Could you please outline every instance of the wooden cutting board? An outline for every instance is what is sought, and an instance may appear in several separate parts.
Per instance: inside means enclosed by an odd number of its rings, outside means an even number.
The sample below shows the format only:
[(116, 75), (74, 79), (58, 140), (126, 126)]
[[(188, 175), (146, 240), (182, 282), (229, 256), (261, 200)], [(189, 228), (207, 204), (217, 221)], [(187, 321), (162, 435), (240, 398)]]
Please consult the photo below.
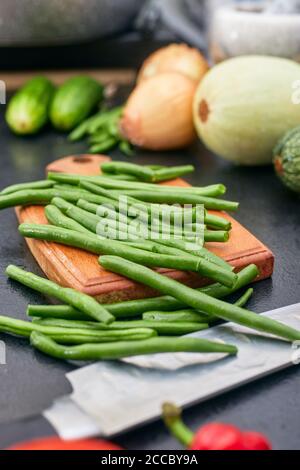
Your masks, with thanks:
[[(30, 239), (26, 239), (27, 243), (33, 255), (48, 278), (64, 286), (71, 287), (96, 297), (100, 302), (115, 302), (120, 300), (135, 299), (155, 295), (154, 291), (144, 286), (102, 269), (98, 263), (98, 256), (88, 253), (82, 250), (53, 243)], [(274, 257), (271, 251), (248, 231), (225, 212), (223, 215), (231, 221), (233, 227), (229, 243), (223, 244), (207, 243), (207, 247), (233, 265), (237, 271), (254, 262), (260, 268), (260, 275), (258, 280), (272, 276), (274, 264)], [(70, 156), (53, 162), (47, 167), (47, 171), (64, 172), (85, 175), (92, 175), (99, 174), (99, 167), (102, 162), (110, 160), (110, 158), (102, 155), (82, 155), (78, 156)], [(38, 223), (43, 224), (47, 223), (44, 213), (44, 208), (40, 206), (29, 206), (16, 209), (19, 222)], [(198, 287), (208, 283), (208, 280), (192, 273), (163, 269), (158, 270), (170, 277), (193, 287)], [(189, 186), (184, 180), (177, 179), (167, 184), (175, 186)]]

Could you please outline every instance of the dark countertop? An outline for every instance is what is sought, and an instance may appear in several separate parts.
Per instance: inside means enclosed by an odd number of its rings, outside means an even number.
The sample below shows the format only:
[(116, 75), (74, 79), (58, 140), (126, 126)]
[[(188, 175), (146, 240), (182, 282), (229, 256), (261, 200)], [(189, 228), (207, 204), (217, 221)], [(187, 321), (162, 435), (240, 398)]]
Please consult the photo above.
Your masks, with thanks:
[[(196, 172), (188, 181), (198, 185), (222, 182), (229, 186), (229, 198), (239, 200), (242, 204), (237, 219), (273, 250), (276, 258), (274, 278), (255, 285), (255, 294), (249, 305), (253, 310), (260, 312), (300, 302), (299, 235), (300, 220), (299, 199), (285, 190), (274, 175), (272, 168), (238, 168), (211, 155), (198, 144), (186, 152), (155, 154), (148, 152), (140, 152), (132, 159), (141, 163), (195, 164)], [(38, 414), (57, 397), (70, 392), (70, 387), (64, 375), (73, 368), (69, 364), (53, 360), (34, 351), (23, 340), (1, 335), (0, 339), (6, 343), (7, 365), (0, 365), (0, 449), (18, 440), (51, 433), (51, 428)], [(186, 422), (194, 428), (208, 421), (222, 421), (234, 423), (246, 429), (254, 429), (267, 433), (275, 448), (286, 449), (300, 449), (299, 404), (300, 368), (294, 368), (238, 389), (185, 412)], [(16, 182), (28, 181), (42, 178), (45, 166), (54, 159), (85, 151), (85, 144), (70, 144), (65, 137), (48, 129), (36, 138), (18, 138), (11, 135), (4, 124), (2, 107), (0, 129), (1, 155), (0, 188)], [(11, 263), (23, 266), (28, 270), (41, 273), (37, 265), (17, 231), (17, 223), (14, 213), (12, 209), (0, 212), (1, 239), (0, 244), (0, 313), (24, 319), (26, 304), (43, 302), (42, 297), (27, 289), (7, 281), (4, 271), (6, 266)], [(172, 449), (180, 447), (168, 435), (161, 423), (157, 423), (121, 436), (116, 440), (129, 449)]]

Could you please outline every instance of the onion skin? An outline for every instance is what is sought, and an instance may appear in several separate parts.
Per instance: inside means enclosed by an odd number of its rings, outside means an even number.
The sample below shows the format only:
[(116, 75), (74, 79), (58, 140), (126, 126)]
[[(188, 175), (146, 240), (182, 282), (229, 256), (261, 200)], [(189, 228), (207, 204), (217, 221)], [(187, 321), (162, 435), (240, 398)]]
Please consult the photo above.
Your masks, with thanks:
[(196, 49), (192, 48), (185, 44), (170, 44), (170, 45), (159, 49), (150, 55), (143, 64), (137, 78), (137, 84), (152, 77), (162, 73), (174, 72), (179, 73), (189, 78), (198, 84), (202, 79), (209, 69), (208, 63), (203, 55)]
[(168, 150), (182, 148), (187, 146), (193, 142), (196, 136), (193, 121), (193, 111), (192, 113), (193, 100), (196, 89), (196, 84), (184, 76), (176, 73), (164, 73), (156, 76), (142, 82), (134, 89), (127, 102), (120, 124), (121, 133), (133, 144), (151, 150)]
[(300, 106), (293, 103), (293, 85), (300, 78), (300, 65), (290, 60), (264, 56), (246, 56), (228, 60), (217, 66), (208, 73), (200, 84), (196, 93), (194, 103), (194, 121), (199, 136), (210, 150), (226, 159), (241, 165), (250, 166), (270, 164), (272, 159), (273, 148), (285, 132), (300, 124)]

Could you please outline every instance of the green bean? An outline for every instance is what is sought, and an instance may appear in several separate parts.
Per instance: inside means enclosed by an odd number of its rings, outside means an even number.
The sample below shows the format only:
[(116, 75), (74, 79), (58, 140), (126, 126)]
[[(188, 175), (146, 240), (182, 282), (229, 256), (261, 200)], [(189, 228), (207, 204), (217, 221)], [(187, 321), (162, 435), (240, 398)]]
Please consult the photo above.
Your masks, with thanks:
[(227, 231), (231, 230), (232, 226), (231, 222), (228, 220), (222, 217), (206, 212), (205, 217), (205, 224), (211, 228), (219, 229)]
[(283, 324), (267, 317), (261, 316), (247, 310), (210, 297), (201, 292), (192, 289), (176, 281), (151, 270), (145, 267), (131, 262), (118, 257), (110, 256), (103, 256), (101, 260), (101, 266), (108, 270), (120, 274), (133, 280), (137, 281), (166, 294), (171, 295), (192, 308), (199, 310), (205, 313), (215, 315), (227, 321), (231, 321), (256, 330), (272, 334), (291, 341), (300, 340), (300, 331)]
[(118, 180), (125, 181), (133, 182), (137, 181), (135, 177), (131, 175), (126, 175), (122, 174), (116, 175), (110, 175), (102, 174), (101, 177), (103, 178), (107, 177), (106, 178), (112, 179), (118, 181)]
[[(54, 189), (61, 190), (68, 190), (73, 191), (79, 189), (79, 187), (76, 187), (72, 185), (68, 184), (55, 183), (53, 187)], [(89, 192), (80, 188), (80, 191), (85, 191), (85, 193), (89, 194)]]
[(35, 204), (48, 204), (53, 196), (53, 190), (23, 190), (13, 193), (5, 195), (0, 195), (0, 209), (3, 209), (20, 205)]
[(136, 330), (120, 331), (114, 331), (112, 335), (111, 332), (100, 332), (96, 334), (98, 335), (90, 334), (87, 330), (87, 333), (79, 335), (75, 332), (71, 334), (61, 333), (54, 335), (49, 335), (52, 339), (61, 344), (69, 344), (76, 345), (74, 344), (101, 343), (110, 343), (122, 341), (138, 341), (147, 339), (156, 336), (155, 330), (146, 329), (142, 330), (138, 331)]
[(119, 173), (123, 173), (127, 174), (134, 175), (140, 180), (147, 182), (151, 182), (155, 183), (174, 179), (192, 172), (194, 171), (194, 167), (190, 165), (175, 167), (166, 167), (157, 169), (153, 169), (148, 166), (143, 166), (125, 162), (109, 162), (101, 165), (101, 170), (109, 174)]
[(160, 311), (154, 311), (146, 312), (142, 315), (143, 320), (149, 320), (161, 322), (172, 322), (170, 323), (179, 322), (179, 323), (186, 322), (209, 323), (213, 321), (215, 317), (209, 316), (191, 309), (183, 309), (185, 310), (172, 311), (168, 312)]
[(119, 150), (125, 155), (129, 157), (133, 156), (134, 154), (134, 149), (131, 143), (125, 140), (121, 140), (119, 144)]
[(104, 142), (110, 138), (111, 137), (107, 131), (104, 131), (102, 130), (98, 132), (94, 134), (93, 134), (89, 137), (88, 142), (90, 145), (95, 144), (99, 144)]
[(85, 120), (80, 124), (70, 133), (68, 137), (70, 141), (74, 142), (75, 141), (81, 140), (88, 132), (90, 125), (95, 122), (98, 118), (103, 116), (103, 112), (100, 112), (95, 115)]
[(187, 174), (192, 173), (196, 170), (195, 169), (193, 165), (184, 165), (186, 166), (171, 167), (167, 167), (155, 170), (154, 182), (158, 183), (159, 182), (171, 180), (181, 177)]
[(196, 245), (190, 246), (190, 244), (187, 244), (186, 241), (178, 239), (171, 239), (165, 240), (161, 238), (156, 243), (162, 244), (166, 246), (170, 246), (191, 254), (194, 256), (198, 256), (203, 258), (224, 268), (225, 269), (232, 270), (232, 267), (225, 261), (210, 251), (203, 247), (197, 247)]
[(104, 342), (110, 342), (124, 340), (128, 341), (145, 339), (156, 336), (156, 331), (148, 328), (135, 328), (114, 330), (108, 329), (85, 328), (85, 327), (80, 328), (77, 326), (73, 328), (60, 326), (53, 324), (44, 324), (37, 322), (29, 322), (2, 316), (0, 316), (0, 331), (3, 332), (25, 337), (30, 337), (31, 333), (34, 331), (42, 333), (58, 341), (63, 341), (69, 344), (81, 344), (87, 342), (87, 341), (99, 343)]
[(74, 360), (107, 360), (120, 359), (124, 357), (130, 357), (139, 355), (159, 353), (192, 352), (197, 353), (203, 352), (210, 353), (214, 352), (232, 354), (237, 354), (237, 349), (235, 346), (226, 344), (213, 342), (202, 339), (194, 338), (166, 338), (162, 337), (149, 339), (132, 343), (124, 341), (116, 343), (101, 345), (96, 345), (88, 344), (70, 347), (61, 346), (46, 336), (36, 332), (33, 332), (30, 337), (31, 345), (40, 351), (48, 355), (59, 359)]
[[(130, 329), (137, 330), (155, 330), (158, 335), (169, 336), (181, 336), (201, 331), (208, 328), (207, 320), (204, 322), (183, 322), (181, 323), (159, 322), (148, 320), (131, 320), (129, 321), (114, 322), (109, 327), (109, 331), (130, 330)], [(69, 328), (73, 330), (77, 329), (84, 331), (99, 330), (99, 326), (95, 322), (83, 321), (74, 321), (62, 320), (47, 318), (49, 319), (34, 320), (34, 324), (36, 324), (47, 327), (52, 327)]]
[(73, 320), (88, 320), (88, 316), (82, 312), (68, 305), (28, 305), (26, 312), (27, 316), (31, 317), (48, 318), (68, 319)]
[(150, 169), (157, 171), (155, 170), (165, 169), (163, 168), (168, 168), (167, 166), (161, 165), (145, 165), (150, 168), (152, 168)]
[(122, 107), (117, 107), (113, 109), (102, 113), (102, 115), (99, 115), (90, 125), (88, 130), (89, 134), (93, 134), (95, 132), (104, 125), (105, 125), (110, 121), (118, 117), (120, 117), (123, 109)]
[(40, 189), (48, 189), (52, 187), (53, 187), (54, 183), (49, 180), (41, 180), (43, 181), (38, 181), (26, 183), (22, 183), (13, 185), (7, 187), (1, 191), (0, 195), (5, 195), (17, 192), (18, 191)]
[(213, 231), (209, 230), (205, 230), (204, 233), (204, 238), (205, 242), (211, 242), (226, 243), (229, 239), (229, 232), (225, 231), (218, 231), (220, 230)]
[(131, 187), (125, 183), (127, 182), (120, 181), (118, 186), (126, 186), (128, 187), (116, 188), (117, 185), (113, 185), (112, 190), (116, 192), (123, 190), (124, 193), (128, 193), (128, 195), (134, 195), (134, 192), (141, 192), (152, 193), (156, 191), (163, 194), (170, 195), (170, 197), (176, 193), (182, 194), (186, 197), (191, 196), (199, 196), (218, 197), (224, 195), (226, 191), (226, 187), (221, 184), (216, 184), (204, 187), (177, 186), (171, 185), (163, 185), (144, 183), (139, 183)]
[[(167, 321), (174, 322), (198, 322), (202, 323), (206, 322), (211, 323), (217, 319), (217, 317), (200, 312), (193, 309), (182, 309), (184, 310), (168, 311), (170, 312), (160, 311), (155, 311), (145, 312), (142, 317), (144, 321), (145, 320)], [(253, 293), (253, 288), (249, 288), (235, 303), (236, 306), (242, 307), (245, 305)]]
[(185, 187), (161, 185), (139, 182), (135, 182), (123, 181), (99, 175), (100, 176), (83, 176), (76, 174), (59, 173), (53, 172), (48, 172), (48, 179), (61, 183), (65, 183), (78, 186), (81, 181), (85, 181), (90, 182), (110, 190), (126, 190), (157, 191), (165, 193), (177, 194), (182, 193), (185, 195), (190, 194), (200, 195), (204, 196), (210, 194), (216, 194), (220, 195), (224, 194), (225, 186), (221, 184), (219, 184), (203, 187)]
[(115, 161), (113, 162), (106, 162), (100, 165), (101, 170), (107, 173), (118, 174), (123, 173), (135, 176), (137, 179), (147, 182), (153, 182), (155, 173), (148, 167), (143, 166), (134, 164), (132, 163)]
[(107, 151), (111, 149), (117, 145), (117, 141), (116, 138), (112, 137), (108, 137), (104, 142), (97, 144), (92, 145), (89, 150), (90, 150), (91, 153), (101, 153)]
[(225, 211), (235, 211), (239, 208), (239, 203), (215, 198), (197, 194), (193, 194), (181, 192), (177, 192), (177, 187), (173, 193), (153, 190), (152, 191), (135, 189), (127, 190), (112, 190), (111, 195), (117, 196), (124, 195), (131, 196), (138, 200), (145, 202), (163, 204), (179, 204), (204, 205), (206, 209)]
[[(85, 313), (96, 320), (103, 323), (108, 324), (114, 321), (114, 316), (105, 310), (94, 298), (70, 288), (64, 288), (49, 280), (40, 277), (32, 273), (23, 270), (15, 266), (11, 265), (6, 268), (6, 274), (12, 279), (37, 291), (46, 295), (52, 296), (72, 306)], [(84, 237), (89, 235), (83, 235)]]
[(153, 330), (145, 330), (144, 331), (136, 332), (133, 330), (126, 332), (127, 331), (113, 332), (118, 334), (113, 335), (103, 332), (99, 334), (95, 335), (90, 335), (87, 331), (87, 333), (83, 335), (79, 335), (75, 332), (72, 334), (59, 333), (56, 335), (50, 335), (50, 337), (58, 343), (63, 344), (68, 344), (73, 345), (77, 344), (98, 343), (96, 344), (106, 343), (110, 343), (122, 341), (138, 341), (147, 339), (156, 336), (156, 332)]
[(125, 258), (146, 264), (148, 266), (170, 268), (197, 272), (209, 278), (216, 280), (229, 287), (232, 287), (236, 281), (237, 277), (233, 272), (218, 266), (202, 258), (198, 258), (187, 255), (182, 257), (152, 253), (125, 245), (121, 242), (109, 239), (101, 239), (94, 236), (48, 225), (30, 224), (21, 224), (18, 229), (22, 235), (28, 238), (40, 239), (72, 246), (96, 253), (119, 255)]
[(249, 300), (253, 294), (254, 291), (253, 288), (249, 288), (244, 294), (243, 296), (238, 299), (235, 303), (235, 305), (240, 307), (244, 307)]
[(39, 190), (23, 190), (13, 193), (5, 195), (0, 195), (0, 209), (3, 209), (16, 206), (33, 205), (45, 205), (49, 204), (54, 197), (60, 197), (68, 201), (72, 202), (76, 202), (80, 199), (83, 198), (92, 202), (99, 203), (99, 197), (89, 193), (80, 189), (69, 190), (59, 189), (55, 189), (51, 189)]
[(48, 205), (45, 209), (45, 214), (47, 219), (49, 223), (59, 227), (85, 233), (92, 233), (87, 229), (83, 226), (71, 218), (67, 217), (63, 213), (59, 208), (54, 205)]

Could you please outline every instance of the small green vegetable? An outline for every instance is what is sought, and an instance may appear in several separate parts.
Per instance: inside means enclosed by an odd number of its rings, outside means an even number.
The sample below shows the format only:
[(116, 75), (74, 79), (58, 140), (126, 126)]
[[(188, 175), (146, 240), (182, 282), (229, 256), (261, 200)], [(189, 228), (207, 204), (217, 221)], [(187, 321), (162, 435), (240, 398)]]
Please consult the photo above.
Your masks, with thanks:
[(45, 125), (48, 120), (48, 113), (50, 104), (54, 91), (54, 86), (46, 77), (35, 77), (24, 85), (11, 99), (8, 105), (5, 117), (8, 125), (13, 132), (20, 135), (35, 134)]
[(87, 117), (102, 99), (104, 90), (103, 85), (91, 78), (86, 76), (78, 76), (67, 80), (55, 93), (50, 109), (50, 118), (53, 125), (56, 128), (63, 131), (70, 131)]

